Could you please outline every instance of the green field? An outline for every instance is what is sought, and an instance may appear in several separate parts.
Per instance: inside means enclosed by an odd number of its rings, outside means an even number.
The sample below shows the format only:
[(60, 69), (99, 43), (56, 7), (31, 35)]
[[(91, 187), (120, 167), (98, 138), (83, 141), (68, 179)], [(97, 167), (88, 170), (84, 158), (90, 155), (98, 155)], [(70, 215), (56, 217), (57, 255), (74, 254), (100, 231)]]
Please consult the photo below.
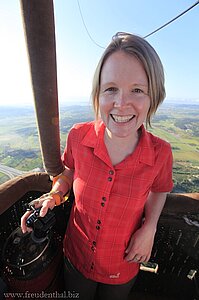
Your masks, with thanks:
[[(175, 187), (173, 192), (198, 192), (199, 178), (199, 123), (198, 119), (199, 113), (199, 105), (164, 104), (159, 109), (152, 122), (152, 129), (149, 129), (152, 133), (168, 141), (172, 147), (174, 159), (174, 165), (173, 170)], [(42, 168), (42, 162), (34, 110), (31, 108), (4, 108), (0, 112), (0, 163), (22, 170), (26, 171), (38, 168)], [(60, 126), (61, 148), (63, 151), (69, 129), (76, 123), (88, 121), (93, 119), (93, 114), (91, 108), (84, 106), (67, 106), (60, 109)], [(7, 180), (7, 176), (0, 173), (0, 183)]]
[(156, 117), (154, 117), (153, 127), (151, 131), (155, 134), (166, 140), (171, 144), (174, 158), (174, 164), (173, 169), (175, 186), (174, 191), (179, 192), (198, 192), (199, 178), (199, 122), (198, 118), (199, 114), (199, 105), (181, 105), (167, 104), (160, 108)]

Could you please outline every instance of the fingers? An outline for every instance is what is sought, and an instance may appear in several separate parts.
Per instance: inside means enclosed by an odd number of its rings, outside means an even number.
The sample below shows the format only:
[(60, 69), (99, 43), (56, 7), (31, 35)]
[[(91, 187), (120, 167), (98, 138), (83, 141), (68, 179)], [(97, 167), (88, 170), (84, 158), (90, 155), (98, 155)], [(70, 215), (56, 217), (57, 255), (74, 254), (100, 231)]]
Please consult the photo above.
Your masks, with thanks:
[[(55, 205), (55, 201), (51, 195), (47, 193), (47, 194), (42, 195), (40, 198), (36, 199), (29, 203), (30, 206), (35, 206), (33, 207), (37, 208), (41, 207), (40, 214), (41, 217), (44, 217), (49, 209), (53, 209)], [(27, 227), (26, 222), (27, 219), (33, 211), (28, 211), (22, 216), (21, 221), (21, 228), (23, 233), (29, 232), (33, 230), (31, 229), (33, 228)]]
[(146, 256), (140, 256), (136, 255), (130, 262), (134, 262), (139, 263), (146, 262)]
[(128, 257), (132, 255), (130, 253), (133, 246), (134, 238), (133, 240), (133, 236), (130, 240), (130, 242), (128, 246), (125, 251), (126, 259), (127, 257), (130, 258)]
[(21, 221), (21, 228), (23, 233), (29, 232), (33, 230), (31, 228), (26, 226), (26, 221), (28, 217), (29, 217), (32, 212), (33, 211), (28, 211), (22, 216)]
[(46, 214), (48, 210), (49, 209), (53, 209), (55, 205), (55, 199), (48, 193), (41, 196), (41, 197), (37, 199), (32, 201), (31, 204), (36, 208), (37, 208), (41, 207), (40, 214), (41, 217), (44, 217)]
[(42, 206), (40, 212), (40, 216), (43, 217), (45, 216), (49, 208), (50, 209), (52, 210), (54, 208), (55, 204), (55, 199), (54, 201), (53, 197), (48, 198), (50, 199), (45, 200), (42, 202)]
[(129, 253), (125, 258), (126, 261), (130, 263), (138, 263), (147, 262), (149, 260), (150, 256), (148, 255), (141, 255), (137, 254), (133, 255)]

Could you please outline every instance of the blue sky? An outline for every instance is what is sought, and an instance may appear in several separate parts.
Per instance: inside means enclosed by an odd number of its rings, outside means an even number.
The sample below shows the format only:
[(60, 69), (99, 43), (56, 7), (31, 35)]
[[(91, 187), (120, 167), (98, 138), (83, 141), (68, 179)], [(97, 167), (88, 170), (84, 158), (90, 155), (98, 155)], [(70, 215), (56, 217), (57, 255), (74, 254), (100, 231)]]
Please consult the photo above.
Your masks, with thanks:
[[(78, 6), (78, 2), (74, 0), (54, 0), (56, 28), (58, 83), (59, 102), (82, 101), (89, 102), (92, 78), (96, 65), (104, 49), (95, 45), (90, 39), (83, 25)], [(123, 0), (79, 0), (85, 23), (93, 39), (99, 44), (104, 47), (108, 44), (112, 36), (118, 31), (125, 31), (144, 36), (170, 20), (196, 2), (180, 0), (176, 1), (142, 0), (137, 1)], [(199, 37), (198, 33), (199, 23), (199, 5), (173, 23), (151, 36), (147, 39), (156, 50), (161, 58), (165, 69), (167, 100), (175, 99), (199, 102)], [(0, 35), (1, 39), (0, 56), (0, 79), (1, 85), (0, 104), (33, 104), (33, 100), (27, 56), (22, 24), (19, 1), (0, 0)]]

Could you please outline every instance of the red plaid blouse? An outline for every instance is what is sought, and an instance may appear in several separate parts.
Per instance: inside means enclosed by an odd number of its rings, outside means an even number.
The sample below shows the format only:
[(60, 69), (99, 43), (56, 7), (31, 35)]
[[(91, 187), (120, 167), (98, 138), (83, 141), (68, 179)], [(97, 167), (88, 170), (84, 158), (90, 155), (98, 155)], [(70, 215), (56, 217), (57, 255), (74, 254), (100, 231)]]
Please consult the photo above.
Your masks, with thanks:
[(170, 144), (147, 132), (143, 125), (140, 140), (134, 152), (117, 165), (113, 166), (110, 160), (104, 141), (104, 135), (105, 127), (102, 121), (97, 122), (91, 122), (75, 125), (71, 130), (68, 137), (67, 144), (62, 158), (66, 166), (75, 170), (73, 187), (75, 196), (75, 201), (72, 210), (64, 241), (64, 250), (65, 256), (69, 258), (73, 265), (86, 277), (92, 280), (108, 284), (122, 284), (127, 282), (135, 276), (139, 269), (139, 264), (135, 263), (130, 263), (124, 260), (124, 253), (131, 236), (140, 226), (144, 207), (149, 191), (158, 192), (167, 192), (171, 191), (173, 187), (172, 176), (172, 156)]

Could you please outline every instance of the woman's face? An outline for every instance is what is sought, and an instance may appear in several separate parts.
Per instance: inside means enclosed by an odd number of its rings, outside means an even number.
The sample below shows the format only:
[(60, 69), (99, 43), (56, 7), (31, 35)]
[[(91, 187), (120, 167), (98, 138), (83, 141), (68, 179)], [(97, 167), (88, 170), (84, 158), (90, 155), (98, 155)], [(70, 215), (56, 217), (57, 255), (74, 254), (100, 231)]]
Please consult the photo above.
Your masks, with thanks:
[(139, 60), (132, 56), (121, 51), (117, 51), (109, 56), (102, 67), (99, 99), (99, 105), (101, 117), (110, 135), (124, 138), (125, 137), (135, 136), (139, 128), (145, 120), (150, 106), (150, 99), (148, 95), (148, 80), (144, 69)]

